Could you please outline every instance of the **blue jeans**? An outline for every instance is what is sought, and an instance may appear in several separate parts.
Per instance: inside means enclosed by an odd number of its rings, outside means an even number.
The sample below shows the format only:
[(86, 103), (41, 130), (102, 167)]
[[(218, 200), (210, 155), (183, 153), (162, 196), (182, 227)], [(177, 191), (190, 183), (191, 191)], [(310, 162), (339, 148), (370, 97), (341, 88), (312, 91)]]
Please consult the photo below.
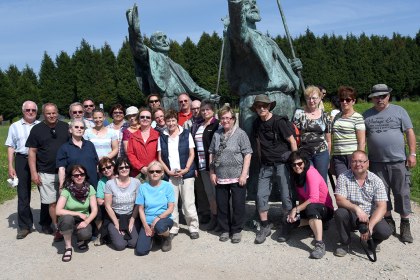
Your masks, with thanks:
[[(148, 255), (150, 251), (152, 243), (152, 240), (153, 236), (148, 236), (146, 235), (144, 227), (142, 226), (139, 233), (138, 238), (138, 239), (135, 250), (137, 255), (141, 256)], [(160, 219), (154, 226), (155, 234), (161, 234), (171, 229), (174, 223), (172, 219), (168, 217)]]
[(318, 153), (313, 154), (310, 160), (312, 164), (317, 170), (323, 178), (326, 183), (328, 183), (327, 179), (328, 177), (328, 169), (330, 160), (329, 158), (329, 154), (328, 150), (325, 150), (325, 151)]

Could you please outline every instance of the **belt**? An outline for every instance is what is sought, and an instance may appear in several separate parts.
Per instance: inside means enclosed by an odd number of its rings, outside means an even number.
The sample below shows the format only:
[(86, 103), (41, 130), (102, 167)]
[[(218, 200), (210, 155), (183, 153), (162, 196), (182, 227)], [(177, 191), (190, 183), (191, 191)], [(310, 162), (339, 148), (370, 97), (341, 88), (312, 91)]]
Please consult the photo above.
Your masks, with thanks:
[(17, 153), (16, 152), (16, 156), (27, 158), (28, 158), (28, 155), (27, 154)]

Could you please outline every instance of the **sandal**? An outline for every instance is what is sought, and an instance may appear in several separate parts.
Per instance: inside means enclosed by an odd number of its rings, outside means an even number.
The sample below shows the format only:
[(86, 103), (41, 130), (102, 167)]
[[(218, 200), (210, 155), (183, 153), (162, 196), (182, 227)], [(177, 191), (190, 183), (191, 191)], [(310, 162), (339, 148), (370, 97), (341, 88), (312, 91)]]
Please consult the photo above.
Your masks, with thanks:
[[(62, 261), (64, 262), (68, 262), (71, 261), (72, 257), (72, 248), (69, 248), (65, 249), (65, 251), (62, 257)], [(68, 253), (69, 252), (71, 253)]]
[(78, 242), (77, 247), (78, 245), (78, 249), (84, 251), (82, 250), (87, 250), (89, 248), (87, 242), (85, 241), (80, 241), (82, 242)]

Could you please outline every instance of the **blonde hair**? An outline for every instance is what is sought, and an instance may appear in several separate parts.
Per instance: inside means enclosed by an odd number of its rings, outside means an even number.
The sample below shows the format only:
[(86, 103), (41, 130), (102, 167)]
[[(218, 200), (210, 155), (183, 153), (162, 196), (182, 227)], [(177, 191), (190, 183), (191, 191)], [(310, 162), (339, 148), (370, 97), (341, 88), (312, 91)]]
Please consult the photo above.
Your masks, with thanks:
[(309, 86), (307, 86), (304, 92), (304, 97), (306, 98), (310, 97), (310, 95), (315, 93), (318, 94), (318, 97), (321, 98), (321, 94), (322, 95), (320, 90), (317, 86), (311, 85)]

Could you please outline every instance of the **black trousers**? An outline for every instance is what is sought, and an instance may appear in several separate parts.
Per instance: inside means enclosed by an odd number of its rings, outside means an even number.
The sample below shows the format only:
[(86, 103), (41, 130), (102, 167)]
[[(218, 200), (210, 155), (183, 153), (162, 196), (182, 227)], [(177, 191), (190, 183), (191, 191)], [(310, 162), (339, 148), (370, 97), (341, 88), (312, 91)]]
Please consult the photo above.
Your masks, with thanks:
[[(216, 199), (218, 211), (217, 214), (217, 218), (218, 224), (222, 231), (223, 232), (229, 232), (232, 234), (241, 232), (243, 228), (245, 220), (245, 210), (246, 190), (246, 186), (242, 187), (237, 183), (232, 184), (218, 184), (216, 187)], [(230, 197), (232, 200), (232, 206), (233, 214), (231, 219)]]

